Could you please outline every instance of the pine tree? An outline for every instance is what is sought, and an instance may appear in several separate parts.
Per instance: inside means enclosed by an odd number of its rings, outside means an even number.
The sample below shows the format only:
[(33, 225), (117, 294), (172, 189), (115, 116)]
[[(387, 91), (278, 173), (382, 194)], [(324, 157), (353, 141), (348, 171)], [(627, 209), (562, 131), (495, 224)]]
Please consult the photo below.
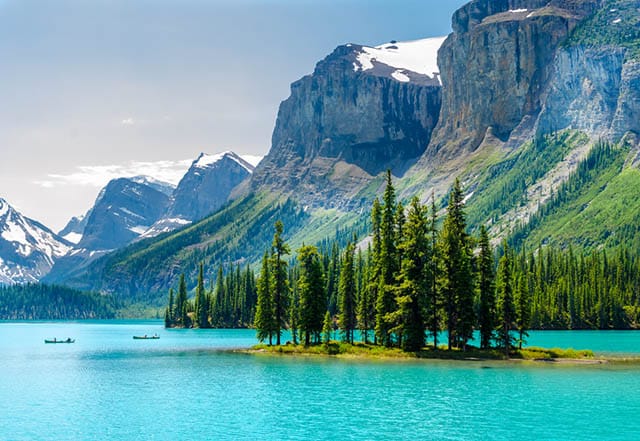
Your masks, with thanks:
[(203, 263), (200, 263), (199, 268), (198, 281), (196, 289), (196, 296), (195, 300), (196, 304), (195, 309), (196, 323), (199, 328), (209, 328), (208, 317), (208, 307), (204, 285), (203, 277), (204, 267)]
[(425, 296), (430, 286), (429, 273), (429, 227), (425, 210), (420, 203), (418, 198), (414, 197), (411, 202), (407, 221), (404, 227), (404, 237), (399, 247), (403, 256), (400, 277), (399, 295), (397, 299), (399, 310), (400, 325), (396, 332), (402, 333), (402, 340), (403, 349), (407, 351), (418, 351), (424, 346), (426, 325), (424, 315), (426, 300)]
[(299, 327), (303, 337), (305, 345), (309, 345), (313, 337), (314, 342), (318, 342), (323, 326), (323, 313), (327, 311), (327, 301), (324, 289), (324, 277), (321, 259), (316, 247), (312, 246), (304, 246), (298, 250), (298, 260), (300, 264), (300, 272), (297, 285), (300, 297), (299, 312)]
[(431, 286), (428, 295), (427, 325), (433, 337), (433, 346), (434, 350), (438, 348), (438, 335), (440, 328), (439, 312), (440, 310), (440, 299), (437, 282), (440, 275), (439, 268), (439, 262), (440, 256), (438, 250), (437, 210), (435, 203), (435, 195), (432, 191), (431, 200), (431, 210), (429, 227), (430, 233), (430, 253), (429, 257), (430, 275)]
[(261, 271), (257, 283), (257, 303), (254, 324), (257, 330), (257, 337), (261, 342), (268, 338), (270, 346), (272, 343), (272, 338), (277, 329), (276, 327), (272, 288), (272, 275), (270, 269), (268, 252), (263, 255)]
[(517, 289), (515, 298), (516, 302), (517, 324), (519, 335), (518, 343), (519, 345), (519, 349), (522, 349), (522, 345), (525, 337), (529, 335), (526, 332), (530, 324), (531, 315), (530, 310), (530, 299), (528, 282), (526, 273), (519, 275)]
[(511, 332), (516, 316), (513, 294), (512, 265), (510, 253), (505, 244), (505, 255), (499, 260), (497, 285), (499, 306), (499, 325), (497, 329), (497, 340), (499, 344), (504, 350), (507, 357), (513, 345), (513, 339)]
[(276, 344), (281, 345), (281, 335), (282, 329), (286, 328), (286, 321), (289, 293), (287, 266), (287, 262), (282, 258), (290, 253), (289, 247), (284, 240), (282, 236), (284, 228), (282, 221), (278, 220), (275, 224), (275, 232), (272, 247), (273, 248), (270, 268), (273, 275), (273, 299), (275, 316), (276, 332)]
[(479, 300), (479, 308), (478, 319), (481, 341), (479, 346), (483, 349), (489, 349), (493, 336), (494, 330), (497, 325), (496, 320), (495, 278), (494, 273), (494, 262), (493, 251), (491, 246), (486, 228), (482, 226), (480, 232), (479, 244), (480, 250), (478, 261), (478, 278)]
[(177, 309), (179, 316), (179, 322), (183, 327), (187, 328), (191, 326), (190, 319), (188, 315), (187, 294), (187, 289), (186, 284), (185, 277), (184, 273), (181, 273), (179, 281), (179, 286), (177, 302)]
[(395, 190), (392, 183), (390, 170), (387, 170), (387, 182), (383, 197), (383, 204), (381, 212), (380, 233), (380, 250), (377, 260), (378, 270), (377, 274), (378, 278), (377, 283), (378, 288), (376, 304), (376, 336), (379, 343), (390, 347), (393, 343), (392, 332), (393, 324), (388, 316), (397, 309), (394, 286), (398, 268), (397, 237), (396, 219), (397, 209), (395, 195)]
[(339, 295), (340, 303), (339, 326), (343, 333), (343, 340), (349, 343), (353, 343), (354, 339), (354, 330), (356, 326), (356, 283), (354, 271), (354, 257), (355, 247), (353, 243), (349, 243), (345, 252), (339, 278)]
[(365, 261), (361, 251), (358, 252), (358, 266), (362, 268), (362, 282), (357, 307), (357, 323), (364, 343), (367, 344), (368, 342), (369, 331), (373, 328), (375, 317), (375, 298), (373, 294), (371, 280), (373, 256), (370, 244), (369, 244)]
[(329, 311), (326, 311), (323, 322), (322, 335), (323, 333), (323, 341), (326, 345), (327, 344), (329, 343), (331, 339), (331, 335), (333, 331), (333, 323)]
[(165, 314), (165, 327), (168, 328), (174, 326), (175, 322), (174, 311), (174, 292), (173, 288), (169, 288), (169, 296), (168, 305)]
[(445, 271), (443, 275), (443, 288), (445, 300), (445, 306), (447, 317), (447, 328), (449, 335), (448, 347), (456, 346), (465, 349), (467, 341), (472, 338), (473, 326), (475, 320), (473, 306), (473, 278), (471, 260), (471, 251), (468, 236), (466, 232), (466, 224), (464, 210), (464, 199), (459, 180), (457, 178), (450, 194), (448, 208), (442, 231), (442, 246)]

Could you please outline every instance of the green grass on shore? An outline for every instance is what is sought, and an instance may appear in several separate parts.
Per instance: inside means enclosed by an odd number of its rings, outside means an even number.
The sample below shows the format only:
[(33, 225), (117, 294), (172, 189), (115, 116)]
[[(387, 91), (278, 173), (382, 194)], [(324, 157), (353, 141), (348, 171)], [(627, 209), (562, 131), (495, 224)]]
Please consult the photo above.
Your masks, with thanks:
[[(398, 348), (389, 348), (376, 345), (360, 343), (350, 344), (331, 340), (331, 343), (306, 346), (302, 345), (275, 345), (271, 346), (264, 344), (255, 345), (250, 352), (289, 355), (331, 356), (346, 358), (381, 359), (433, 359), (456, 360), (503, 360), (507, 358), (503, 350), (495, 349), (483, 350), (473, 347), (468, 347), (466, 351), (456, 349), (449, 351), (443, 345), (437, 350), (428, 347), (416, 352), (405, 352)], [(513, 350), (508, 357), (512, 359), (549, 361), (559, 359), (584, 360), (595, 359), (592, 350), (580, 350), (555, 348), (549, 349), (534, 347), (530, 347), (520, 350)]]

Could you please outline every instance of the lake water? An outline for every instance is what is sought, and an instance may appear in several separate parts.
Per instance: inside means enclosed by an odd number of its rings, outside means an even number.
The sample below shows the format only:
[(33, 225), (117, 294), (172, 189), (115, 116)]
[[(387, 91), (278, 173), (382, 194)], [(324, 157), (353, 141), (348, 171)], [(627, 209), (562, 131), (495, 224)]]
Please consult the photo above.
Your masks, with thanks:
[[(224, 353), (217, 349), (251, 346), (256, 338), (251, 330), (163, 330), (161, 321), (137, 322), (46, 323), (0, 323), (0, 439), (5, 440), (369, 440), (629, 440), (640, 439), (640, 369), (636, 366), (560, 366), (474, 362), (368, 362), (310, 358), (274, 357)], [(640, 354), (640, 332), (532, 332), (530, 345), (589, 348), (600, 352)], [(44, 344), (43, 338), (76, 338), (75, 344)], [(158, 340), (132, 340), (133, 335), (157, 333), (162, 337)]]

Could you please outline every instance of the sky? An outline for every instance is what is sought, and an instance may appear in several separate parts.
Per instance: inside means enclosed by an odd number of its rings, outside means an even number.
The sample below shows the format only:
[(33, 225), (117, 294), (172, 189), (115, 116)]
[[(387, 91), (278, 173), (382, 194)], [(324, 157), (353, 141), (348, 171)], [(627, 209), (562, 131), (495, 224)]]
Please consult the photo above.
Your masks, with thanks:
[(450, 32), (451, 15), (465, 0), (91, 0), (0, 0), (0, 195), (24, 214), (58, 232), (71, 217), (88, 211), (101, 187), (114, 177), (147, 174), (177, 182), (200, 152), (215, 153), (230, 149), (242, 155), (263, 156), (268, 152), (279, 103), (288, 97), (290, 83), (312, 72), (315, 64), (340, 44), (355, 43), (368, 45), (446, 35)]

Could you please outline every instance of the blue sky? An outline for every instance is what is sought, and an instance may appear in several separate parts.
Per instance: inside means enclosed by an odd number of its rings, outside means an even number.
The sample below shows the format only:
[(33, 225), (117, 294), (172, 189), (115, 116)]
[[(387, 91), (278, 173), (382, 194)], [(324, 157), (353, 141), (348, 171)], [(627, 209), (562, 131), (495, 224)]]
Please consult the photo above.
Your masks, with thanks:
[(449, 34), (452, 12), (466, 1), (446, 0), (99, 0), (0, 0), (0, 175), (0, 195), (28, 215), (58, 231), (69, 217), (88, 209), (104, 180), (126, 168), (135, 169), (144, 161), (151, 169), (158, 164), (184, 164), (202, 151), (213, 153), (228, 149), (244, 154), (264, 155), (268, 151), (278, 106), (288, 95), (290, 83), (313, 70), (314, 65), (338, 45), (350, 42), (375, 45), (392, 40), (408, 40)]

